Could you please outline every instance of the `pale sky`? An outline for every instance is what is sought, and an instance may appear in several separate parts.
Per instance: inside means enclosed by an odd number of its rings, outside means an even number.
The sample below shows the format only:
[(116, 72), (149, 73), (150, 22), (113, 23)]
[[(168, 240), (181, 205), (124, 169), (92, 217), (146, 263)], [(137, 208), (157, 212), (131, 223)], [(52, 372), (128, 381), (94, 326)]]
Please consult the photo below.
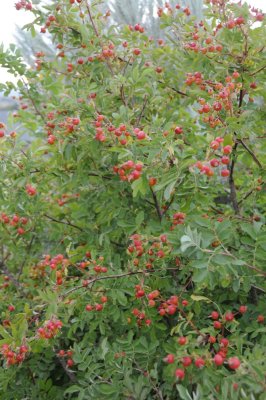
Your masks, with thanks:
[[(6, 0), (2, 1), (5, 4), (1, 4), (1, 12), (0, 35), (0, 43), (4, 42), (5, 48), (10, 43), (14, 43), (15, 41), (14, 36), (16, 25), (21, 27), (28, 23), (32, 21), (33, 15), (28, 11), (21, 10), (17, 11), (14, 6), (16, 0)], [(266, 13), (266, 0), (248, 0), (248, 3), (256, 7), (261, 9)], [(7, 72), (6, 70), (0, 67), (0, 81), (3, 82), (7, 80), (13, 80)]]

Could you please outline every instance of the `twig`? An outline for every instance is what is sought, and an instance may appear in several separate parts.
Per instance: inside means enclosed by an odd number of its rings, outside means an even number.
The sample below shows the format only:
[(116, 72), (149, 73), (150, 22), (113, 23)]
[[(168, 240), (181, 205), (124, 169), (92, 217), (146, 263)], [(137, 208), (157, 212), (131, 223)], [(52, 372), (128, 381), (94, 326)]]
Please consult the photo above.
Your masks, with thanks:
[[(166, 268), (162, 270), (156, 270), (151, 269), (136, 271), (132, 271), (125, 273), (113, 275), (104, 276), (100, 276), (92, 279), (88, 282), (88, 285), (92, 285), (96, 282), (101, 280), (112, 279), (117, 279), (140, 274), (149, 274), (151, 273), (164, 271), (171, 270), (177, 270), (180, 268)], [(82, 285), (72, 288), (63, 294), (62, 295), (62, 299), (63, 299), (69, 295), (77, 290), (84, 288), (84, 287), (85, 286)]]
[(76, 377), (73, 372), (70, 371), (67, 367), (65, 360), (58, 356), (59, 357), (57, 357), (66, 374), (69, 378), (71, 382), (75, 382), (77, 380)]
[(156, 194), (153, 190), (151, 186), (150, 188), (154, 202), (154, 205), (156, 209), (158, 217), (161, 222), (163, 215), (163, 214), (158, 201)]
[(260, 72), (266, 68), (266, 65), (263, 66), (257, 70), (250, 74), (249, 75), (249, 76), (253, 76)]
[(253, 159), (260, 168), (262, 169), (262, 166), (260, 162), (256, 156), (251, 149), (247, 146), (243, 140), (244, 139), (238, 139), (238, 142), (242, 144), (242, 145), (246, 150), (252, 157)]
[(26, 252), (26, 256), (25, 256), (23, 261), (20, 267), (18, 275), (18, 280), (19, 280), (26, 262), (28, 257), (28, 255), (30, 252), (34, 239), (34, 234), (33, 234), (30, 241), (29, 245), (27, 247)]
[(144, 97), (143, 105), (139, 116), (136, 122), (137, 127), (138, 126), (144, 113), (148, 100), (148, 96), (146, 94)]
[[(100, 35), (93, 18), (92, 15), (88, 1), (86, 1), (86, 7), (88, 12), (89, 18), (91, 22), (93, 29), (95, 33), (95, 34), (99, 40), (100, 45), (102, 48), (103, 50), (103, 44), (102, 44)], [(112, 75), (114, 75), (114, 73), (111, 65), (107, 59), (106, 60), (106, 64), (108, 67)]]
[(5, 264), (1, 261), (0, 262), (0, 270), (2, 270), (9, 278), (12, 282), (17, 288), (22, 289), (22, 287), (20, 283), (15, 277), (8, 269)]
[[(164, 86), (169, 89), (170, 89), (179, 94), (183, 96), (190, 97), (188, 94), (181, 91), (173, 87), (166, 85)], [(158, 83), (164, 84), (164, 82), (162, 81), (158, 81)]]
[(82, 228), (76, 225), (71, 223), (68, 221), (62, 221), (52, 217), (47, 214), (44, 214), (44, 216), (54, 222), (70, 226), (82, 232), (85, 231)]
[(235, 142), (232, 153), (232, 159), (230, 167), (229, 183), (230, 189), (230, 197), (233, 207), (234, 210), (236, 214), (239, 214), (239, 206), (237, 200), (236, 190), (233, 176), (235, 163), (236, 159), (236, 151), (238, 144), (239, 143)]

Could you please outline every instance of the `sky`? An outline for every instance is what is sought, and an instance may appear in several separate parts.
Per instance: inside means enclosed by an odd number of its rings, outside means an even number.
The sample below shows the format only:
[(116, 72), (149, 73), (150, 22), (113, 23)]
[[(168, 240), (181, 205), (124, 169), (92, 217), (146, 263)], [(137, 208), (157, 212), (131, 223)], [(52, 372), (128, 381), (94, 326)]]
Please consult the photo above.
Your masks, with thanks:
[[(14, 34), (16, 29), (16, 25), (22, 27), (26, 24), (32, 21), (33, 17), (31, 13), (23, 10), (17, 11), (14, 6), (15, 0), (4, 0), (1, 6), (1, 12), (0, 35), (0, 43), (4, 43), (5, 47), (7, 47), (9, 43), (14, 43), (15, 41)], [(248, 3), (255, 7), (260, 8), (266, 13), (266, 0), (248, 0)], [(8, 74), (6, 70), (0, 67), (0, 82), (4, 82), (7, 80), (12, 80), (12, 77)]]

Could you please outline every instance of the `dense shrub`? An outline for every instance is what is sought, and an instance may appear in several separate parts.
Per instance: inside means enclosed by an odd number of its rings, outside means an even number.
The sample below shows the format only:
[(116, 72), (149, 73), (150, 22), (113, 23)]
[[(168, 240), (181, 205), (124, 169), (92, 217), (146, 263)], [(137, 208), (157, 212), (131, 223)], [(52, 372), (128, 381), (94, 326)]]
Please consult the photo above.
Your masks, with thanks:
[[(263, 165), (265, 161), (265, 97), (263, 82), (265, 75), (265, 28), (262, 14), (244, 4), (233, 4), (224, 0), (212, 0), (205, 5), (205, 21), (195, 24), (188, 8), (167, 5), (158, 11), (165, 40), (150, 39), (142, 26), (108, 26), (108, 11), (101, 15), (96, 3), (83, 0), (60, 0), (42, 9), (22, 0), (15, 5), (19, 12), (32, 12), (35, 21), (27, 27), (34, 37), (36, 29), (49, 36), (58, 50), (52, 63), (41, 51), (36, 56), (36, 69), (28, 68), (14, 46), (0, 55), (0, 62), (18, 78), (20, 108), (10, 119), (18, 125), (17, 132), (10, 132), (2, 123), (0, 143), (1, 320), (0, 331), (1, 368), (0, 372), (1, 400), (41, 399), (173, 399), (263, 399), (265, 391), (265, 265), (266, 245)], [(7, 96), (16, 87), (10, 82), (0, 86)], [(26, 144), (20, 137), (26, 134), (33, 139)]]

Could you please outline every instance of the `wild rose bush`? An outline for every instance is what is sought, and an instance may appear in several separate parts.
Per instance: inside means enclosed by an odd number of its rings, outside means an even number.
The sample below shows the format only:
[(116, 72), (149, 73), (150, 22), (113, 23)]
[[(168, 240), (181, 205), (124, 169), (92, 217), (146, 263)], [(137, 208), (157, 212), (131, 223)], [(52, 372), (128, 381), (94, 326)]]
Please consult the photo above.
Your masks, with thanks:
[[(0, 345), (1, 361), (0, 380), (2, 399), (138, 399), (263, 399), (265, 391), (265, 240), (265, 193), (263, 171), (265, 164), (265, 93), (263, 83), (265, 75), (265, 34), (264, 16), (259, 10), (222, 0), (208, 1), (205, 7), (205, 20), (199, 23), (192, 19), (188, 8), (167, 4), (158, 10), (164, 39), (156, 41), (149, 37), (143, 26), (113, 26), (109, 24), (110, 11), (101, 12), (96, 1), (61, 0), (43, 8), (22, 0), (16, 3), (17, 12), (32, 12), (33, 22), (27, 27), (34, 37), (36, 30), (51, 38), (57, 50), (54, 60), (48, 60), (43, 52), (36, 54), (35, 69), (27, 66), (14, 46), (0, 55), (0, 63), (18, 78), (17, 86), (9, 82), (0, 86), (7, 96), (13, 89), (18, 90), (20, 108), (9, 120), (19, 126), (15, 132), (1, 124), (0, 153), (1, 306)], [(28, 144), (23, 139), (25, 133), (32, 138)]]

